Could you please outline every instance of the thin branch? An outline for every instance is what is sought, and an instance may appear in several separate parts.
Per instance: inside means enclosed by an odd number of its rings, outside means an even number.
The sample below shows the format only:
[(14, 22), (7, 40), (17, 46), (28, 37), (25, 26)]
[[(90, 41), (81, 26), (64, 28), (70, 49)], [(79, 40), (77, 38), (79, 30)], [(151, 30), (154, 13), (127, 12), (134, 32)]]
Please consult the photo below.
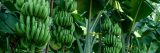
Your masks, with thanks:
[(50, 17), (54, 16), (53, 15), (53, 4), (54, 0), (50, 0)]

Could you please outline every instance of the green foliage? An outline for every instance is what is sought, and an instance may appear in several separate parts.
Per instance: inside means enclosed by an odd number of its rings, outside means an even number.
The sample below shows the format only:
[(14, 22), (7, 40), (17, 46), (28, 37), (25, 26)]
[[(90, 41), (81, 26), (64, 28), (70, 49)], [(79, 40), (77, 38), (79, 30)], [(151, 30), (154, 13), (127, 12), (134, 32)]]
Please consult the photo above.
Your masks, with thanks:
[[(49, 2), (45, 0), (11, 0), (0, 0), (0, 42), (3, 44), (0, 44), (0, 53), (13, 52), (13, 53), (17, 52), (21, 53), (28, 52), (36, 53), (35, 52), (68, 53), (123, 53), (159, 53), (160, 51), (160, 45), (159, 47), (160, 41), (160, 18), (159, 20), (160, 14), (158, 8), (159, 0), (51, 0)], [(51, 4), (52, 2), (53, 6), (48, 4)], [(48, 14), (53, 14), (51, 15)]]

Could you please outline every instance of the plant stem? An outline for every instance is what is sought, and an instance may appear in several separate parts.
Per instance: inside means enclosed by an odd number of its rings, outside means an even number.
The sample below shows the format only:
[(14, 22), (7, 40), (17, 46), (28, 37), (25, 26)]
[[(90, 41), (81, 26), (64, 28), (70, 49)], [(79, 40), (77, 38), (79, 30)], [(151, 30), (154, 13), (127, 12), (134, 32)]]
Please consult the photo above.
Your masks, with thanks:
[(30, 48), (31, 53), (35, 53), (35, 45), (31, 45), (31, 50)]
[(53, 15), (53, 4), (54, 0), (50, 0), (50, 17), (54, 16)]
[(134, 29), (134, 28), (136, 21), (137, 17), (139, 13), (140, 8), (142, 4), (143, 0), (141, 0), (140, 5), (139, 3), (138, 9), (135, 16), (132, 24), (130, 28), (129, 34), (127, 35), (130, 35), (126, 37), (130, 40), (127, 40), (127, 44), (128, 42), (127, 47), (128, 45), (127, 49), (127, 53), (130, 52), (128, 50), (131, 45), (130, 42), (131, 38), (131, 34)]
[(91, 33), (95, 27), (100, 19), (100, 17), (102, 14), (103, 10), (99, 12), (94, 23), (93, 24), (90, 30)]
[(45, 53), (48, 53), (49, 44), (47, 42), (46, 49)]
[(65, 53), (65, 45), (63, 43), (63, 50), (62, 48), (63, 52), (64, 53)]
[[(103, 53), (101, 52), (102, 48), (102, 39), (101, 41), (102, 37), (102, 35), (103, 34), (99, 34), (99, 44), (98, 53)], [(101, 18), (99, 23), (100, 25), (99, 24), (100, 28), (99, 26), (100, 33), (102, 32), (101, 27)]]
[(10, 42), (9, 44), (10, 40), (9, 42), (9, 37), (6, 37), (7, 45), (7, 52), (10, 53), (12, 51), (10, 47)]
[(77, 42), (80, 53), (83, 53), (83, 50), (80, 42), (78, 37), (76, 35), (79, 35), (75, 33), (74, 32), (76, 40), (76, 42)]
[(91, 42), (92, 40), (91, 41), (92, 37), (90, 34), (90, 26), (91, 18), (92, 14), (91, 16), (92, 12), (91, 14), (92, 8), (92, 0), (90, 0), (90, 4), (89, 15), (88, 20), (87, 33), (85, 44), (84, 51), (84, 53), (91, 53)]

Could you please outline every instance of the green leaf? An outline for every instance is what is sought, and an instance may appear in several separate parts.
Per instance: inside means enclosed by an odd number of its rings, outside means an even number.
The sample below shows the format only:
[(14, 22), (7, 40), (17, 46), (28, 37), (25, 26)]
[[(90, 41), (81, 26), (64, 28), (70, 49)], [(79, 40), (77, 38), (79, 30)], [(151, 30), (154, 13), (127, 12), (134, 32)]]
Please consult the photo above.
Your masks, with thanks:
[(148, 53), (155, 53), (158, 48), (159, 48), (159, 44), (156, 42), (151, 42), (150, 46), (148, 50)]
[(14, 31), (15, 25), (18, 21), (17, 17), (10, 13), (8, 13), (0, 12), (0, 31), (1, 31), (5, 33), (13, 33)]
[(132, 18), (136, 20), (134, 21), (139, 21), (140, 19), (145, 18), (151, 14), (151, 11), (152, 13), (154, 8), (153, 7), (148, 1), (144, 0), (132, 0), (130, 1), (126, 1), (125, 4), (126, 5), (130, 7), (131, 8), (127, 8), (129, 9), (129, 13)]
[[(103, 9), (105, 4), (105, 0), (93, 0), (92, 3), (92, 16), (95, 16), (97, 13), (98, 12)], [(77, 9), (79, 13), (83, 13), (83, 12), (87, 11), (86, 17), (87, 16), (88, 18), (88, 11), (89, 13), (88, 9), (89, 11), (90, 0), (77, 0), (78, 8)], [(108, 1), (109, 0), (107, 0), (107, 1)]]
[(155, 40), (156, 38), (152, 30), (147, 30), (142, 34), (143, 38), (142, 36), (142, 42), (143, 42), (148, 45), (149, 44), (153, 41), (151, 40)]

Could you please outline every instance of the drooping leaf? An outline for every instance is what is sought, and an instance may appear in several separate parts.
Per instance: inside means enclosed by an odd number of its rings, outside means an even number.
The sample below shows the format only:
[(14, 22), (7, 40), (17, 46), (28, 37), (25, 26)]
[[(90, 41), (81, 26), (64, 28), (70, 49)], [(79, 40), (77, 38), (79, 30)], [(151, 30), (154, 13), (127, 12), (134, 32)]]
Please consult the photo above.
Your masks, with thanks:
[[(125, 5), (129, 6), (130, 8), (128, 9), (129, 13), (132, 18), (135, 19), (135, 21), (139, 21), (140, 19), (145, 18), (152, 13), (151, 12), (153, 12), (153, 10), (154, 9), (153, 6), (147, 1), (146, 0), (131, 0), (131, 1), (126, 1), (126, 4)], [(135, 19), (136, 18), (136, 19)]]

